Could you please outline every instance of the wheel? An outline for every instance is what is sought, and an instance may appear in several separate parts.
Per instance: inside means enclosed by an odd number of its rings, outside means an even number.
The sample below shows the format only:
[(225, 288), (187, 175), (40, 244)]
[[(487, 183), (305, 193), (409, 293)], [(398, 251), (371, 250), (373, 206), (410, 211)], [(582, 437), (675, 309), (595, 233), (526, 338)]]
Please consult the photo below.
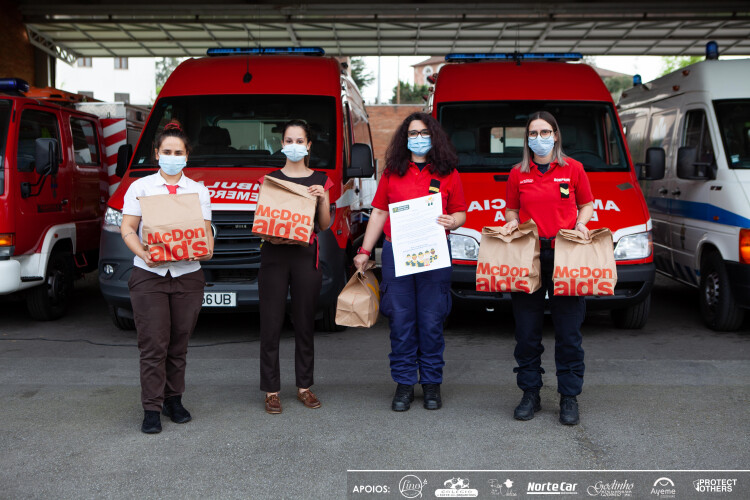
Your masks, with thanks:
[(69, 251), (55, 251), (51, 256), (47, 264), (47, 269), (44, 283), (28, 290), (26, 298), (27, 309), (32, 318), (39, 321), (47, 321), (57, 319), (64, 315), (68, 307), (73, 290), (74, 275), (73, 256)]
[(732, 294), (727, 271), (720, 254), (712, 251), (702, 259), (699, 292), (699, 300), (701, 313), (706, 324), (710, 328), (717, 331), (730, 331), (737, 330), (742, 324), (744, 317), (744, 310), (737, 306)]
[(336, 313), (336, 302), (324, 309), (322, 318), (316, 320), (316, 330), (324, 332), (339, 332), (344, 331), (347, 327), (338, 325), (335, 321)]
[(115, 306), (110, 305), (109, 308), (110, 316), (114, 325), (121, 330), (135, 330), (135, 326), (134, 319), (125, 316), (121, 313), (122, 309)]
[(611, 317), (615, 326), (620, 329), (641, 329), (646, 325), (650, 310), (651, 295), (650, 292), (643, 301), (625, 308), (610, 310)]

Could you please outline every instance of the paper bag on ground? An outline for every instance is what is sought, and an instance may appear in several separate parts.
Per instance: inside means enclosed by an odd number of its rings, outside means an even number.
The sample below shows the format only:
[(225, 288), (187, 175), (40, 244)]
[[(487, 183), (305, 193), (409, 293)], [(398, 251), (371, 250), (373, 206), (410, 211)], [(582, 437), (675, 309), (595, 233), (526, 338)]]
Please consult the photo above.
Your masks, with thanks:
[(528, 221), (511, 230), (502, 226), (488, 227), (483, 227), (478, 258), (476, 277), (476, 290), (490, 292), (518, 292), (533, 293), (541, 287), (539, 254), (540, 250), (537, 227), (533, 220)]
[(171, 194), (147, 196), (138, 198), (142, 214), (142, 240), (150, 253), (151, 261), (160, 262), (179, 261), (208, 254), (208, 242), (205, 223), (198, 194), (193, 192), (188, 194)]
[(554, 284), (554, 295), (565, 296), (613, 295), (617, 277), (617, 271), (614, 257), (613, 240), (610, 230), (605, 228), (590, 231), (590, 239), (586, 240), (581, 232), (573, 230), (560, 230), (556, 236), (553, 280)]
[(379, 289), (379, 284), (374, 274), (370, 269), (375, 267), (375, 261), (369, 261), (365, 268), (364, 273), (358, 271), (354, 274), (338, 296), (336, 316), (335, 320), (338, 325), (354, 327), (370, 327), (376, 322), (378, 317), (380, 296)]
[(265, 176), (259, 195), (253, 223), (252, 232), (261, 236), (272, 236), (287, 239), (301, 245), (308, 245), (313, 231), (316, 208), (317, 198), (307, 192), (307, 187), (291, 182)]

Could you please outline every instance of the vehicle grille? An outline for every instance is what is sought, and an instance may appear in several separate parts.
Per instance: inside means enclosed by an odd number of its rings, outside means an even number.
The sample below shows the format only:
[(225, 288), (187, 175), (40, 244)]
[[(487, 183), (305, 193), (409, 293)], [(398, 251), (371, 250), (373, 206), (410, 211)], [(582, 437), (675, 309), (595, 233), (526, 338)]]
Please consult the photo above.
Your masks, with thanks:
[(214, 257), (203, 265), (207, 268), (222, 268), (222, 274), (226, 271), (239, 271), (242, 269), (227, 269), (226, 266), (255, 264), (257, 276), (257, 265), (260, 261), (260, 238), (251, 232), (254, 212), (244, 211), (223, 212), (215, 211), (212, 215), (212, 224), (215, 228)]

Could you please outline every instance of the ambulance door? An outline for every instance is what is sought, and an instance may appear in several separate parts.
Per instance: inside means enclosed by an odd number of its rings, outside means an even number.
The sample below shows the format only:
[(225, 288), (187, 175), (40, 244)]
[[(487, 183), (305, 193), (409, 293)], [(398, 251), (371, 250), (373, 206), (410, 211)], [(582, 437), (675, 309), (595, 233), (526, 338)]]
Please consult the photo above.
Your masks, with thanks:
[[(16, 224), (18, 241), (17, 250), (21, 252), (33, 251), (36, 245), (51, 226), (70, 222), (70, 175), (67, 158), (68, 152), (64, 144), (59, 119), (59, 114), (54, 111), (31, 105), (22, 110), (18, 124), (16, 151), (16, 162), (18, 184), (12, 187), (22, 193), (26, 184), (29, 196), (17, 196)], [(60, 154), (58, 175), (50, 175), (43, 179), (36, 171), (35, 156), (36, 140), (40, 138), (53, 138), (58, 140)]]
[[(709, 192), (712, 182), (708, 179), (699, 179), (681, 178), (677, 174), (677, 161), (675, 158), (675, 173), (670, 184), (670, 193), (673, 223), (671, 227), (671, 236), (676, 277), (696, 286), (699, 282), (699, 271), (700, 263), (696, 261), (696, 254), (699, 243), (709, 233), (715, 230), (717, 225), (709, 220), (708, 215)], [(702, 103), (687, 105), (680, 124), (679, 146), (696, 148), (698, 163), (716, 166), (714, 143), (719, 139), (711, 136), (711, 131), (707, 119), (707, 110)]]

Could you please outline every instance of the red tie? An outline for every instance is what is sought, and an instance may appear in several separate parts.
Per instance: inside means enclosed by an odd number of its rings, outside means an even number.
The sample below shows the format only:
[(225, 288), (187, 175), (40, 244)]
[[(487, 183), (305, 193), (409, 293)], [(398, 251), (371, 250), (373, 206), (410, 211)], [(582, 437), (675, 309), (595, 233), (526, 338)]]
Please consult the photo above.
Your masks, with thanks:
[(176, 185), (166, 185), (167, 190), (168, 188), (169, 194), (176, 194), (178, 186)]

